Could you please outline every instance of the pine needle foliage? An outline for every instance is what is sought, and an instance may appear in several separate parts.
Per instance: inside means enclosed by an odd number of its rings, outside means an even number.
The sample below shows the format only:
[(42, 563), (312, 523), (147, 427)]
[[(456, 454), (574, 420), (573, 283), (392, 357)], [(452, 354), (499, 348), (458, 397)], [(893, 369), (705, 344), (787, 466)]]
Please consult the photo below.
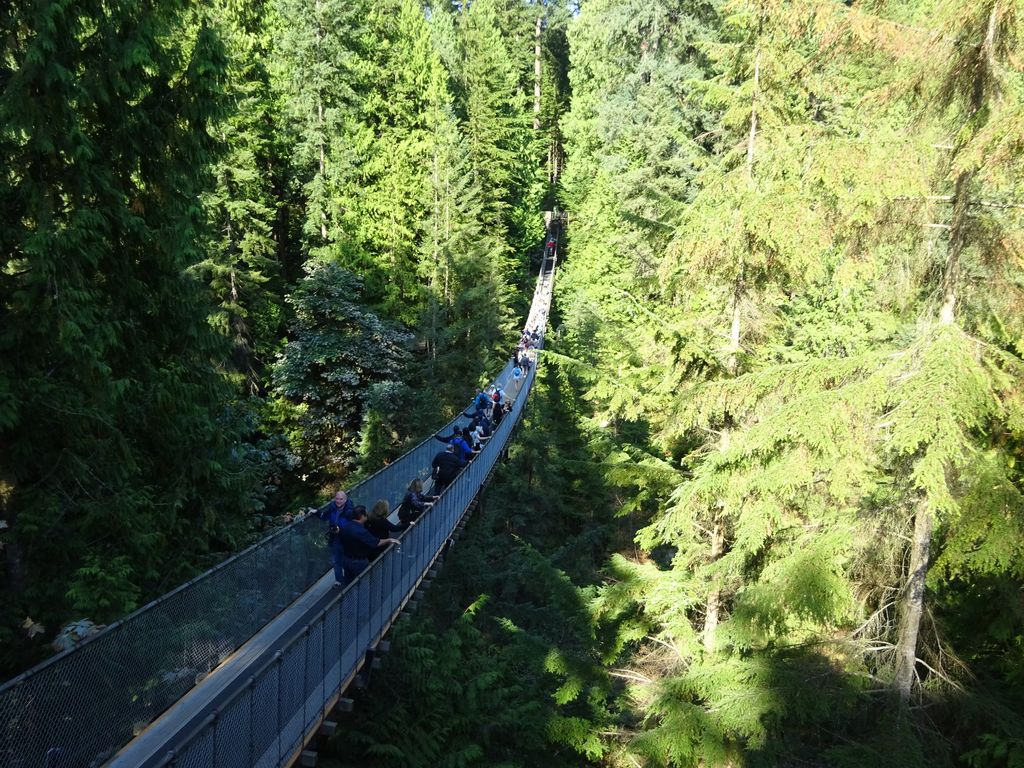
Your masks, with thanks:
[[(361, 285), (359, 279), (331, 261), (307, 262), (307, 276), (289, 299), (296, 316), (293, 336), (283, 351), (274, 371), (277, 393), (295, 406), (301, 436), (297, 447), (309, 467), (317, 467), (329, 477), (342, 477), (352, 470), (351, 461), (363, 421), (375, 397), (379, 404), (390, 394), (393, 404), (402, 402), (394, 394), (407, 352), (409, 335), (397, 327), (381, 320), (372, 310), (361, 303)], [(393, 418), (398, 407), (393, 406), (384, 412)]]
[[(641, 478), (645, 453), (661, 457), (678, 474), (654, 505), (617, 461), (606, 477), (620, 489), (622, 509), (639, 523), (638, 552), (620, 549), (591, 608), (614, 637), (606, 663), (622, 668), (621, 729), (606, 737), (623, 760), (659, 765), (857, 764), (895, 754), (907, 764), (950, 764), (973, 744), (972, 761), (1012, 755), (1020, 719), (980, 715), (1012, 709), (1011, 672), (980, 646), (955, 612), (986, 591), (994, 601), (1019, 577), (1021, 481), (1017, 465), (1020, 362), (1014, 309), (1019, 301), (1018, 209), (1004, 203), (1020, 176), (1004, 121), (1017, 113), (1022, 68), (1007, 53), (1020, 34), (1017, 4), (889, 3), (855, 6), (740, 1), (682, 10), (705, 25), (700, 36), (672, 29), (675, 46), (689, 42), (699, 54), (680, 101), (701, 116), (684, 135), (698, 149), (685, 186), (667, 195), (668, 228), (640, 228), (604, 168), (629, 120), (598, 107), (607, 97), (603, 82), (629, 81), (637, 66), (603, 36), (620, 22), (614, 10), (593, 2), (580, 11), (571, 77), (576, 78), (565, 189), (575, 211), (573, 248), (586, 262), (568, 264), (559, 287), (571, 357), (587, 365), (588, 399), (619, 456), (632, 456)], [(999, 611), (998, 647), (1015, 657), (1020, 624)], [(799, 680), (828, 680), (812, 695), (801, 695)], [(877, 715), (891, 703), (885, 689), (897, 692), (892, 719)], [(923, 700), (933, 709), (930, 721), (910, 705)], [(936, 732), (956, 720), (955, 735), (943, 741)], [(648, 32), (649, 51), (669, 48)], [(658, 280), (645, 270), (649, 252)], [(652, 173), (657, 160), (639, 160)]]
[(169, 2), (156, 8), (133, 3), (12, 3), (0, 10), (0, 78), (5, 84), (0, 101), (4, 261), (0, 276), (0, 406), (3, 548), (3, 667), (29, 660), (40, 642), (14, 634), (26, 615), (54, 628), (67, 618), (71, 606), (102, 622), (135, 608), (138, 600), (184, 578), (238, 519), (246, 476), (231, 447), (237, 430), (222, 408), (232, 391), (216, 368), (226, 349), (209, 326), (203, 288), (189, 270), (204, 258), (205, 221), (198, 199), (210, 186), (206, 170), (219, 156), (209, 133), (226, 111), (221, 82), (227, 64), (223, 38), (185, 3)]

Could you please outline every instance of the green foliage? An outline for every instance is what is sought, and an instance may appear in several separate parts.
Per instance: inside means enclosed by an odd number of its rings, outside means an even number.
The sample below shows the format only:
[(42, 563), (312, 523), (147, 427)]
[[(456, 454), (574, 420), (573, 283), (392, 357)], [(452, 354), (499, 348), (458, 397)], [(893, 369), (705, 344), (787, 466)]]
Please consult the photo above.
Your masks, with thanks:
[(95, 555), (87, 556), (86, 564), (77, 570), (70, 582), (67, 595), (71, 602), (73, 610), (104, 620), (115, 619), (128, 613), (138, 607), (139, 589), (132, 584), (132, 567), (125, 556), (112, 557), (109, 561), (103, 561)]
[(265, 18), (270, 4), (220, 1), (213, 12), (228, 46), (229, 61), (224, 84), (231, 110), (211, 132), (222, 143), (222, 158), (211, 168), (216, 186), (204, 196), (203, 205), (212, 222), (208, 256), (194, 270), (209, 285), (217, 307), (209, 323), (232, 342), (231, 367), (245, 378), (246, 390), (257, 390), (262, 384), (263, 370), (277, 350), (283, 324), (276, 246), (272, 235), (277, 213), (273, 175), (267, 171), (275, 166), (278, 150), (273, 126), (280, 121), (278, 105), (272, 91), (267, 63), (270, 46)]
[[(586, 398), (610, 443), (605, 478), (620, 489), (620, 509), (638, 526), (639, 553), (621, 545), (592, 604), (611, 664), (623, 667), (622, 728), (604, 741), (630, 759), (657, 765), (828, 763), (858, 765), (897, 756), (907, 764), (948, 764), (977, 744), (987, 713), (998, 712), (1005, 746), (1022, 725), (1014, 710), (1022, 614), (1002, 596), (1019, 583), (1022, 505), (1017, 406), (1021, 373), (1015, 312), (1020, 303), (1019, 209), (1002, 205), (1021, 178), (1006, 121), (1018, 111), (1023, 72), (1006, 55), (1021, 33), (1019, 4), (880, 3), (869, 6), (739, 1), (720, 4), (586, 4), (571, 27), (573, 106), (565, 119), (570, 162), (562, 186), (574, 215), (570, 255), (557, 287), (570, 360), (587, 382)], [(884, 691), (908, 642), (931, 721), (912, 712), (879, 717), (872, 686)], [(920, 544), (906, 544), (922, 515), (935, 523), (922, 558), (929, 577), (923, 597), (906, 587), (911, 554), (921, 562)], [(1006, 604), (986, 622), (968, 605)], [(794, 680), (829, 680), (806, 696)], [(661, 461), (666, 488), (645, 480)], [(1002, 760), (986, 747), (969, 754)]]
[(371, 393), (392, 392), (406, 356), (409, 337), (407, 333), (383, 321), (362, 303), (362, 285), (353, 274), (330, 262), (310, 260), (306, 267), (307, 275), (289, 298), (296, 317), (292, 336), (274, 370), (275, 387), (280, 396), (301, 407), (298, 415), (301, 432), (301, 454), (308, 467), (322, 473), (325, 478), (338, 478), (351, 470), (351, 461), (362, 423), (371, 405)]
[(281, 22), (275, 45), (274, 80), (283, 97), (284, 110), (289, 122), (284, 138), (292, 149), (291, 166), (295, 169), (291, 181), (300, 199), (301, 246), (305, 255), (343, 257), (348, 265), (356, 264), (361, 255), (349, 238), (356, 224), (347, 205), (355, 193), (359, 149), (367, 140), (366, 128), (358, 121), (358, 107), (369, 73), (365, 58), (368, 38), (366, 5), (345, 0), (319, 0), (311, 6), (299, 0), (277, 0), (276, 10)]
[[(80, 608), (110, 615), (159, 588), (162, 579), (185, 576), (196, 553), (206, 553), (237, 519), (249, 479), (231, 449), (236, 427), (225, 419), (222, 406), (230, 391), (214, 364), (226, 351), (209, 326), (202, 286), (188, 272), (203, 258), (204, 216), (196, 202), (208, 187), (207, 167), (217, 159), (209, 129), (223, 117), (226, 104), (219, 84), (227, 66), (223, 41), (215, 29), (194, 20), (187, 3), (169, 2), (156, 9), (123, 2), (47, 3), (8, 3), (0, 14), (3, 44), (0, 134), (3, 266), (0, 275), (0, 389), (5, 397), (0, 475), (3, 479), (2, 517), (10, 527), (4, 536), (3, 624), (15, 627), (30, 613), (53, 628), (67, 618), (69, 585)], [(4, 643), (4, 668), (31, 657), (30, 643)], [(96, 578), (110, 587), (110, 597), (97, 590)]]

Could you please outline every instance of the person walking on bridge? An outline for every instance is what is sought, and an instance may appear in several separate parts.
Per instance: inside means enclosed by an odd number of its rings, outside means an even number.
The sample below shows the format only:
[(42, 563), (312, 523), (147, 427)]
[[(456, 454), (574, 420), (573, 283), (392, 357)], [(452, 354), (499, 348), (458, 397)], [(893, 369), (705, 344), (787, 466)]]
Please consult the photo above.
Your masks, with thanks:
[(433, 482), (432, 493), (439, 494), (456, 478), (461, 469), (469, 463), (455, 454), (455, 445), (449, 444), (446, 449), (435, 456), (432, 462), (434, 484)]
[[(465, 438), (463, 429), (459, 427), (454, 427), (452, 435), (447, 436), (435, 435), (435, 439), (454, 447), (454, 451), (459, 458), (467, 461), (472, 455), (472, 448)], [(468, 429), (464, 432), (468, 433)]]
[(486, 393), (484, 393), (482, 389), (478, 387), (476, 390), (476, 394), (473, 403), (476, 412), (480, 412), (490, 408), (491, 404), (491, 400)]

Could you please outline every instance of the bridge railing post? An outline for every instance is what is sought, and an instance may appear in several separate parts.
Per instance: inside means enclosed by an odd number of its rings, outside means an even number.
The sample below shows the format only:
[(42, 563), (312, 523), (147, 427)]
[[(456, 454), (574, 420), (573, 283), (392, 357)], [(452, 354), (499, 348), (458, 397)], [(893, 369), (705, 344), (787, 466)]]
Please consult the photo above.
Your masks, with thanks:
[(279, 650), (275, 654), (275, 660), (274, 664), (276, 668), (277, 685), (275, 687), (276, 703), (275, 710), (276, 714), (275, 723), (275, 729), (277, 748), (277, 761), (279, 765), (282, 758), (282, 740), (283, 736), (282, 732), (283, 716), (281, 710), (283, 705), (282, 698), (282, 684), (283, 652)]
[(256, 682), (255, 677), (250, 677), (246, 685), (248, 692), (249, 713), (248, 718), (249, 724), (248, 733), (247, 756), (247, 761), (249, 765), (256, 765), (255, 746), (255, 739), (254, 734), (256, 727), (255, 691), (256, 687)]

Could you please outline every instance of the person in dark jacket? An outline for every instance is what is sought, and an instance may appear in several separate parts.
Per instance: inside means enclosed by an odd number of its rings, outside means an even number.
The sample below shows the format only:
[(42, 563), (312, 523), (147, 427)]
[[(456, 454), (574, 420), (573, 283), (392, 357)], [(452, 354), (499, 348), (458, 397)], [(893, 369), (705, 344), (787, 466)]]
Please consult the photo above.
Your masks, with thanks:
[(352, 581), (367, 567), (372, 556), (389, 544), (400, 544), (399, 540), (394, 538), (379, 538), (366, 529), (367, 514), (365, 508), (362, 507), (353, 512), (352, 518), (342, 522), (339, 535), (344, 557), (344, 575), (347, 583)]
[(435, 439), (448, 444), (454, 446), (456, 455), (461, 459), (465, 461), (472, 457), (472, 450), (469, 443), (465, 439), (463, 435), (463, 429), (459, 427), (455, 427), (451, 436), (444, 436), (436, 435)]
[(419, 518), (425, 511), (431, 507), (438, 497), (434, 495), (427, 495), (423, 493), (423, 482), (418, 478), (414, 478), (410, 483), (406, 494), (398, 511), (400, 522), (412, 522)]
[(506, 396), (501, 404), (495, 408), (492, 421), (492, 426), (493, 430), (496, 430), (504, 418), (512, 410), (513, 401)]
[[(375, 503), (368, 516), (365, 526), (368, 531), (379, 539), (384, 539), (395, 533), (399, 533), (410, 527), (411, 522), (405, 521), (396, 524), (389, 521), (390, 509), (388, 501), (384, 499), (380, 499)], [(370, 557), (371, 561), (378, 557), (382, 551), (378, 550)]]
[(432, 490), (437, 493), (442, 492), (457, 476), (460, 470), (469, 463), (455, 454), (455, 445), (449, 444), (446, 449), (435, 456), (432, 462), (433, 471), (432, 476), (434, 481)]

